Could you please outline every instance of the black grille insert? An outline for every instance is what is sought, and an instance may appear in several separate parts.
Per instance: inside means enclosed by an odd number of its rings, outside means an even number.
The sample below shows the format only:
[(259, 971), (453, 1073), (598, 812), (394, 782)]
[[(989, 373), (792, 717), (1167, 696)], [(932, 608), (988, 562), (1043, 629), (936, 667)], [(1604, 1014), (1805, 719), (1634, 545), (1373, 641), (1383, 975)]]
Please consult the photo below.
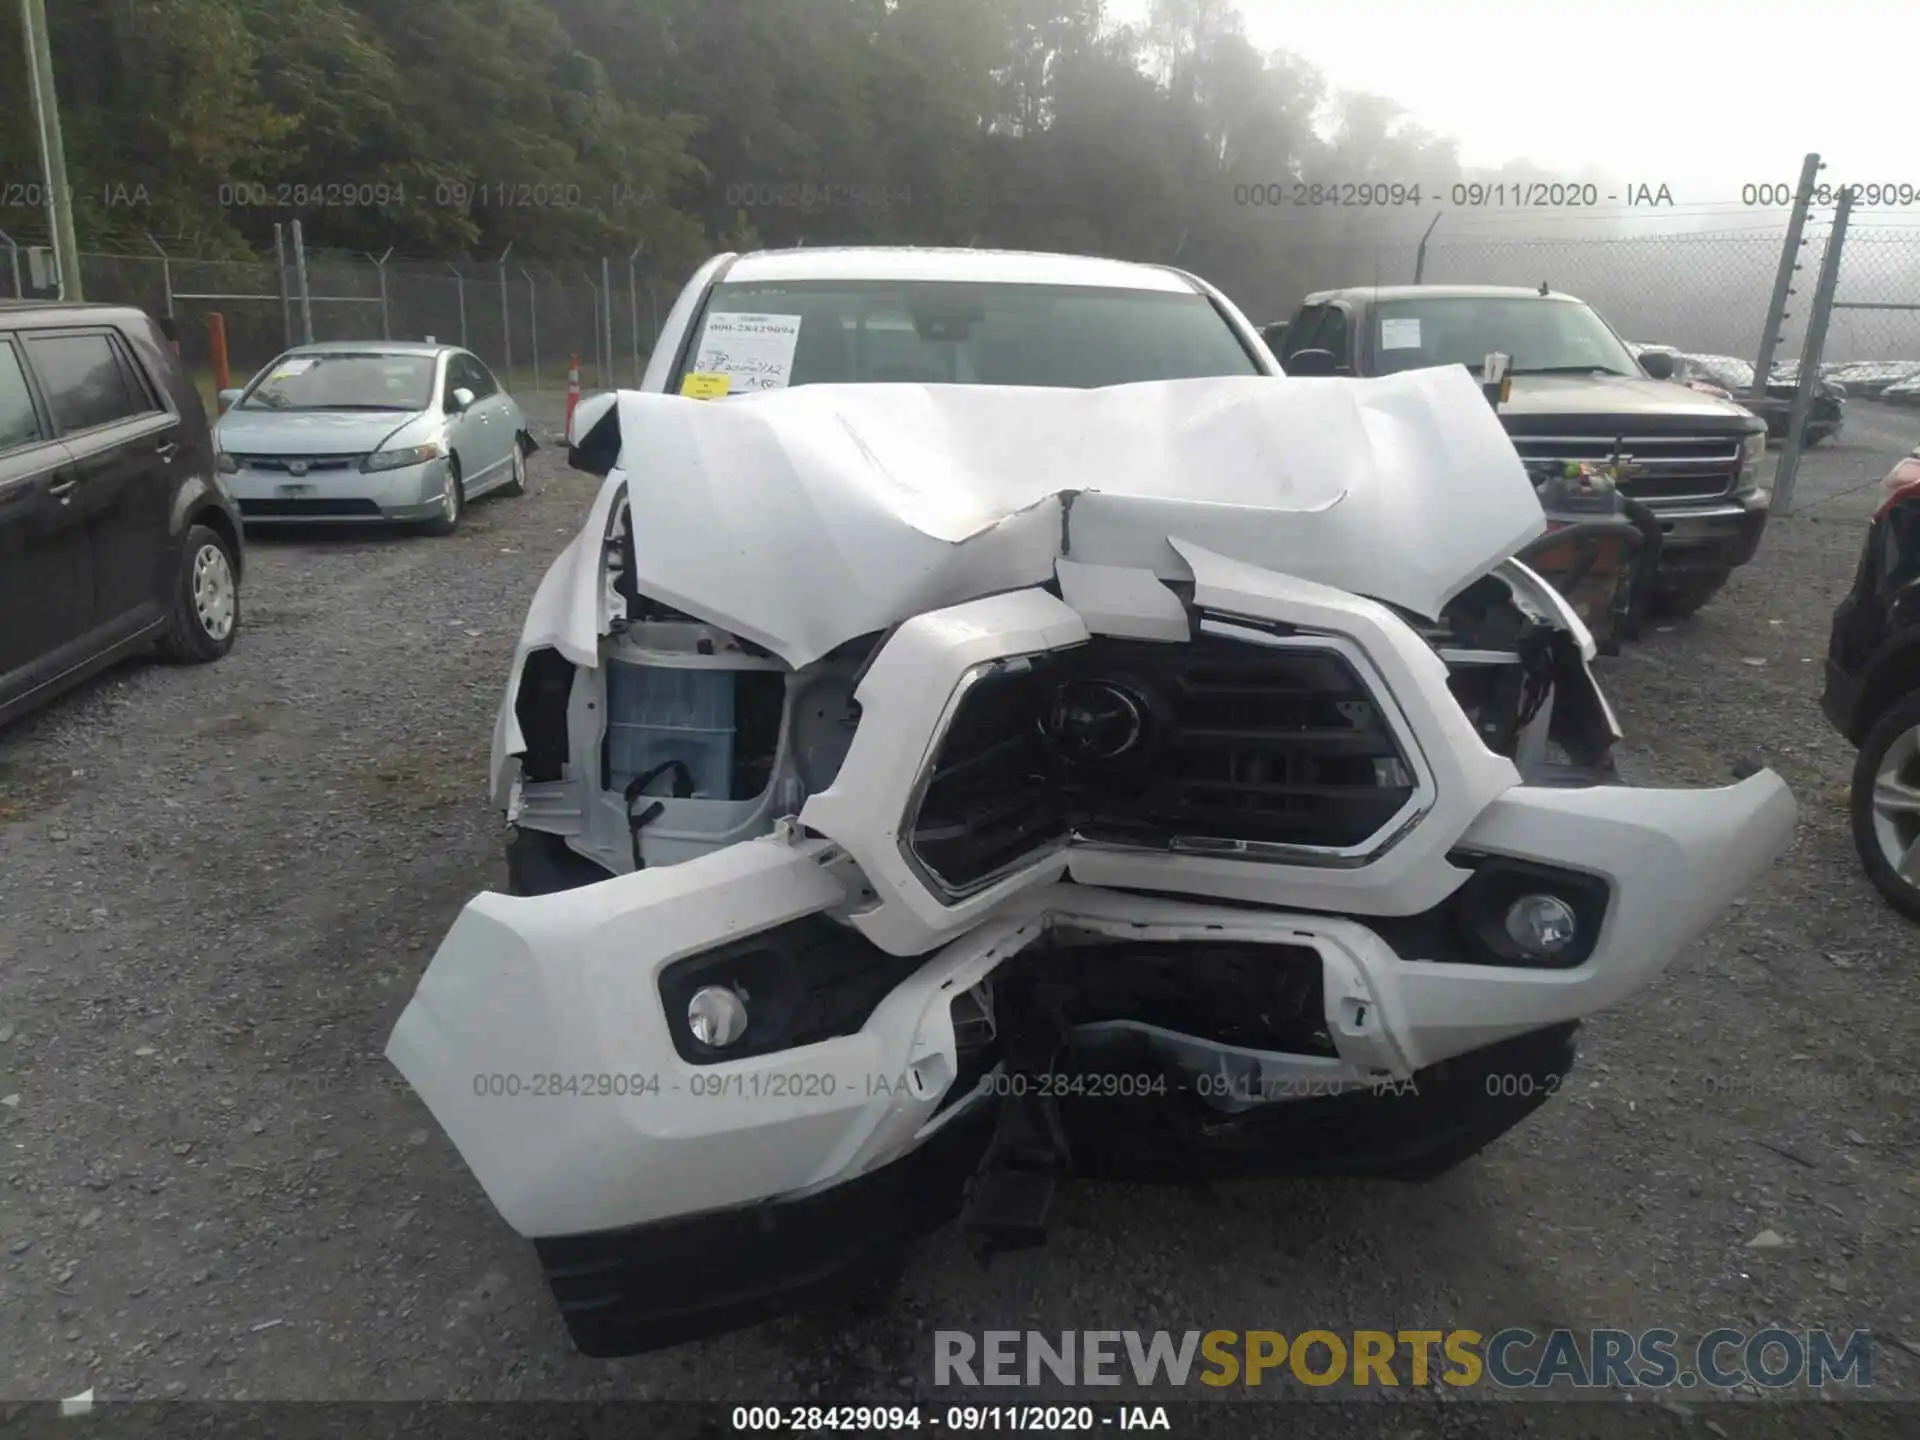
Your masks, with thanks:
[(964, 893), (1071, 837), (1087, 842), (1167, 850), (1349, 849), (1365, 844), (1404, 808), (1415, 793), (1415, 777), (1375, 699), (1346, 656), (1325, 647), (1280, 648), (1204, 634), (1185, 645), (1098, 638), (1080, 647), (1007, 662), (978, 674), (955, 711), (907, 825), (910, 852), (948, 893)]
[(338, 498), (316, 498), (312, 499), (241, 499), (239, 505), (242, 517), (319, 518), (355, 518), (380, 519), (382, 512), (376, 502), (366, 499)]

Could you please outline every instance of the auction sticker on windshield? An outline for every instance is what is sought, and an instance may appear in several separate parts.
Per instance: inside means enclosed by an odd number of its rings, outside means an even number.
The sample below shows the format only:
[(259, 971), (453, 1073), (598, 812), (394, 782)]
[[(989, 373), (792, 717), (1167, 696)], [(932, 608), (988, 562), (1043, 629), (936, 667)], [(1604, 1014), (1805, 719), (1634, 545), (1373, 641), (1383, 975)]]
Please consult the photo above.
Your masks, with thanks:
[(683, 397), (699, 399), (714, 399), (726, 397), (730, 390), (731, 375), (723, 373), (704, 373), (696, 371), (688, 373), (682, 383), (680, 392)]
[(1418, 318), (1395, 317), (1381, 319), (1381, 348), (1385, 350), (1416, 349), (1422, 345), (1420, 323)]
[(723, 374), (729, 376), (733, 390), (749, 391), (785, 388), (788, 384), (803, 317), (796, 315), (738, 313), (716, 313), (709, 315), (692, 371), (699, 374)]
[(270, 378), (275, 381), (296, 377), (311, 369), (316, 362), (314, 357), (300, 357), (288, 361), (273, 371)]

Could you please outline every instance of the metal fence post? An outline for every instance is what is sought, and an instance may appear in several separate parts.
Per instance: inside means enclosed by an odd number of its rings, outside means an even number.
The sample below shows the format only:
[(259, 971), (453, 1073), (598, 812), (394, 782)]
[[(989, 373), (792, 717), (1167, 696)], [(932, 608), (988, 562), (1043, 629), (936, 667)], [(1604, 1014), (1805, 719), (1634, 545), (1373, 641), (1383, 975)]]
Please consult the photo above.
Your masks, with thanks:
[(369, 253), (368, 258), (373, 260), (377, 268), (382, 319), (382, 340), (391, 340), (391, 334), (388, 286), (386, 272), (386, 265), (393, 251), (393, 247), (389, 247), (388, 251), (377, 259)]
[(1852, 187), (1841, 190), (1822, 259), (1806, 333), (1790, 417), (1786, 451), (1779, 462), (1774, 483), (1775, 507), (1783, 513), (1791, 513), (1805, 424), (1809, 413), (1835, 294), (1853, 198)]
[(503, 335), (503, 373), (512, 376), (510, 309), (507, 268), (507, 261), (513, 250), (513, 242), (509, 242), (498, 261), (500, 284), (502, 329)]
[(529, 341), (532, 353), (533, 391), (536, 395), (542, 393), (539, 365), (539, 352), (537, 322), (537, 288), (533, 275), (522, 266), (520, 271), (527, 280), (529, 291), (529, 308), (530, 332)]
[(163, 264), (163, 281), (165, 297), (165, 314), (168, 319), (175, 319), (174, 293), (171, 279), (170, 258), (165, 250), (150, 232), (146, 232), (145, 237), (154, 250), (161, 256)]
[(1423, 283), (1424, 266), (1428, 241), (1443, 212), (1436, 212), (1419, 241), (1417, 246), (1415, 270), (1413, 280), (1415, 284)]
[(304, 342), (310, 345), (315, 339), (313, 323), (311, 295), (307, 270), (302, 223), (297, 219), (291, 222), (291, 234), (295, 273)]
[(452, 262), (446, 262), (449, 270), (456, 278), (458, 308), (461, 343), (462, 349), (469, 349), (467, 314), (464, 287), (464, 275)]
[(18, 246), (5, 231), (0, 230), (0, 242), (4, 242), (9, 252), (14, 299), (24, 299), (24, 293), (19, 258)]
[(602, 275), (602, 300), (604, 328), (604, 367), (601, 372), (604, 378), (603, 382), (609, 389), (616, 388), (617, 382), (613, 376), (614, 354), (610, 258), (603, 255), (601, 271)]
[(274, 238), (277, 285), (283, 319), (283, 337), (285, 345), (290, 348), (295, 342), (288, 276), (284, 225), (279, 222), (274, 222)]
[(1784, 321), (1789, 317), (1785, 307), (1792, 288), (1792, 277), (1800, 267), (1799, 252), (1804, 243), (1803, 234), (1818, 173), (1825, 166), (1816, 152), (1805, 156), (1797, 188), (1755, 367), (1753, 394), (1755, 399), (1764, 399)]
[[(600, 361), (601, 349), (600, 325), (601, 305), (599, 287), (593, 279), (591, 273), (583, 270), (582, 275), (586, 281), (592, 294), (591, 314), (595, 330), (594, 360), (597, 369)], [(596, 376), (597, 388), (605, 389), (604, 377)]]
[(635, 374), (634, 384), (638, 389), (642, 382), (643, 374), (641, 359), (638, 298), (636, 264), (638, 255), (646, 248), (643, 241), (630, 255), (628, 263), (629, 278), (630, 315), (632, 334), (632, 346)]

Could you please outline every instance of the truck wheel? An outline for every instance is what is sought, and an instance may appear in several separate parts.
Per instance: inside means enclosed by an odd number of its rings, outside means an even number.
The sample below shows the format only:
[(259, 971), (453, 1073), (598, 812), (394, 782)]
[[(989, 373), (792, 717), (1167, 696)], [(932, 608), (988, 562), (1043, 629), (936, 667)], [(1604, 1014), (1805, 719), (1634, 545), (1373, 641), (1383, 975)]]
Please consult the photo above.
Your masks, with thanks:
[(1671, 580), (1657, 579), (1653, 600), (1653, 609), (1657, 614), (1671, 618), (1683, 618), (1694, 614), (1708, 603), (1722, 588), (1732, 574), (1728, 569), (1704, 572), (1687, 572)]
[(609, 872), (569, 848), (562, 837), (548, 833), (514, 827), (505, 847), (510, 894), (523, 897), (551, 894), (595, 884), (613, 877)]
[(1874, 723), (1859, 751), (1850, 794), (1851, 821), (1856, 846), (1871, 881), (1899, 912), (1920, 921), (1920, 691), (1899, 700)]

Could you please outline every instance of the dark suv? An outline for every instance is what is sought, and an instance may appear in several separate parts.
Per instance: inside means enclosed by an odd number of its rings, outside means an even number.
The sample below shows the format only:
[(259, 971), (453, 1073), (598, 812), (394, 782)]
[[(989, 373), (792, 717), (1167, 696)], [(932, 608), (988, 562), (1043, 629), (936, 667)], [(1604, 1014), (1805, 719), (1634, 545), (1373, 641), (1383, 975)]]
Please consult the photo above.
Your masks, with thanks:
[(153, 319), (123, 306), (0, 303), (0, 724), (127, 655), (157, 644), (169, 658), (189, 662), (213, 661), (231, 649), (238, 627), (243, 548), (240, 517), (220, 486), (204, 405)]
[(1833, 620), (1821, 709), (1858, 751), (1849, 805), (1855, 842), (1871, 879), (1897, 909), (1920, 920), (1920, 446), (1885, 478), (1885, 499), (1869, 527), (1853, 586), (1837, 607)]
[(1264, 331), (1287, 373), (1377, 375), (1430, 366), (1464, 363), (1478, 372), (1487, 353), (1511, 357), (1512, 393), (1498, 413), (1521, 457), (1537, 480), (1559, 474), (1570, 460), (1619, 466), (1621, 493), (1652, 510), (1662, 535), (1651, 599), (1665, 614), (1688, 614), (1704, 605), (1757, 550), (1768, 518), (1770, 495), (1759, 478), (1767, 424), (1738, 404), (1672, 382), (1672, 356), (1654, 352), (1638, 357), (1587, 304), (1570, 295), (1514, 287), (1415, 285), (1345, 289), (1311, 294), (1284, 328)]

